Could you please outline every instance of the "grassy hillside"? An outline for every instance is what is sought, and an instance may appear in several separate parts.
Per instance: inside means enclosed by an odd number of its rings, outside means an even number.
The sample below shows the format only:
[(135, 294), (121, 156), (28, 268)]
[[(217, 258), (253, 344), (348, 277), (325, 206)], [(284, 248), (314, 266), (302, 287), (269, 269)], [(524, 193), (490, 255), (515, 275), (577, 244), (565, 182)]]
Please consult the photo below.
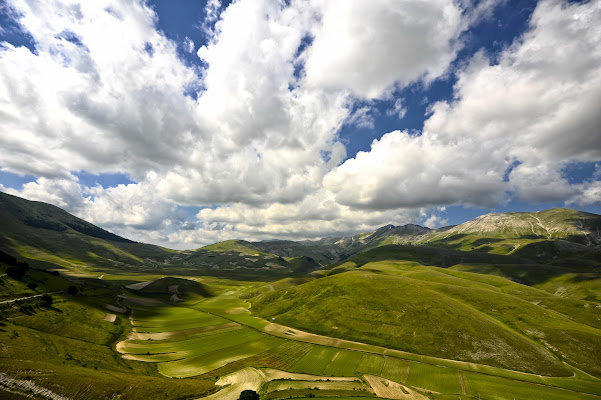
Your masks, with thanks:
[(93, 264), (109, 267), (119, 267), (153, 265), (148, 261), (171, 256), (172, 252), (156, 246), (137, 243), (113, 234), (76, 217), (57, 207), (45, 203), (26, 200), (0, 192), (0, 250), (24, 258), (34, 266), (52, 268), (60, 267), (72, 270), (82, 269)]
[(236, 279), (271, 279), (272, 274), (277, 279), (294, 272), (294, 268), (284, 259), (256, 248), (249, 242), (234, 240), (219, 243), (192, 251), (175, 251), (156, 246), (134, 242), (118, 236), (76, 217), (57, 207), (46, 203), (30, 201), (0, 192), (0, 250), (24, 260), (36, 268), (63, 269), (74, 275), (87, 276), (99, 276), (107, 272), (119, 274), (128, 272), (165, 274), (226, 276)]
[[(214, 381), (199, 379), (174, 381), (161, 376), (155, 365), (123, 359), (114, 349), (116, 342), (131, 331), (131, 325), (126, 315), (113, 311), (120, 308), (116, 297), (120, 290), (118, 284), (110, 285), (102, 281), (81, 279), (73, 281), (39, 270), (31, 269), (18, 281), (6, 275), (0, 276), (0, 291), (2, 298), (0, 305), (0, 378), (3, 382), (0, 398), (20, 399), (31, 398), (49, 398), (44, 396), (32, 397), (32, 390), (49, 390), (59, 395), (74, 399), (90, 399), (113, 398), (129, 399), (152, 398), (196, 398), (214, 389)], [(39, 297), (32, 297), (48, 292), (53, 300), (50, 306), (42, 305)], [(66, 294), (64, 290), (73, 285), (79, 288), (79, 293), (72, 295)], [(8, 266), (0, 262), (0, 275)], [(7, 383), (7, 377), (19, 382)], [(15, 302), (6, 302), (16, 298), (23, 298)], [(106, 308), (107, 303), (113, 310)], [(29, 288), (35, 282), (35, 288)]]
[(501, 278), (424, 266), (415, 263), (386, 261), (366, 264), (359, 268), (329, 276), (294, 287), (265, 294), (253, 300), (253, 312), (269, 319), (274, 318), (280, 323), (321, 334), (386, 346), (414, 353), (474, 362), (545, 375), (570, 375), (562, 360), (597, 376), (601, 376), (601, 333), (599, 324), (601, 313), (593, 304), (594, 318), (579, 317), (579, 310), (587, 303), (561, 302), (547, 292), (521, 285)]

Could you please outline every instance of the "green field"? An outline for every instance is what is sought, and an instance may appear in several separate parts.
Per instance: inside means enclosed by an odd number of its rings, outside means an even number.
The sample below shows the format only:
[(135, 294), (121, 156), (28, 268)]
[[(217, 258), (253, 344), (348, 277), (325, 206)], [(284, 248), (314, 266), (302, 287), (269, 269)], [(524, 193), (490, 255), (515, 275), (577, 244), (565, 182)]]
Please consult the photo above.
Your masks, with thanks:
[(400, 383), (405, 383), (407, 379), (411, 363), (408, 361), (395, 358), (391, 357), (386, 357), (384, 367), (381, 376), (387, 379)]
[[(399, 262), (378, 262), (365, 265), (358, 269), (322, 278), (289, 289), (269, 293), (252, 300), (254, 312), (268, 319), (275, 318), (281, 323), (324, 335), (350, 339), (398, 349), (408, 352), (460, 360), (549, 376), (568, 376), (572, 373), (561, 361), (565, 361), (592, 374), (601, 375), (601, 330), (587, 324), (600, 312), (595, 308), (590, 316), (584, 316), (583, 304), (571, 300), (561, 303), (559, 299), (543, 291), (517, 284), (500, 278), (423, 266), (415, 263)], [(573, 308), (576, 318), (566, 317)], [(374, 292), (387, 294), (374, 297)], [(549, 296), (553, 300), (544, 303)]]
[(411, 365), (407, 382), (408, 385), (436, 392), (450, 394), (462, 394), (462, 391), (457, 371), (458, 370), (453, 369), (412, 362)]
[(362, 359), (363, 355), (361, 352), (340, 350), (331, 361), (323, 372), (324, 375), (335, 376), (351, 376), (355, 373), (356, 367)]
[(337, 349), (329, 347), (319, 346), (315, 346), (302, 358), (296, 363), (293, 366), (290, 370), (292, 372), (306, 373), (316, 375), (322, 375), (335, 356), (340, 352)]

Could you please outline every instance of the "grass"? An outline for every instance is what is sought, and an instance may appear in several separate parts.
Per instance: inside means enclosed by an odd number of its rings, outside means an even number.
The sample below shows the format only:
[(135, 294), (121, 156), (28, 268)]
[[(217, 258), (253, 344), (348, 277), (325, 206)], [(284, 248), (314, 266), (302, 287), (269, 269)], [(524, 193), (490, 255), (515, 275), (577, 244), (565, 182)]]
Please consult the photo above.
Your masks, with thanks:
[(340, 350), (334, 357), (331, 362), (327, 365), (326, 369), (323, 371), (324, 375), (333, 376), (352, 376), (356, 369), (363, 356), (362, 352)]
[(385, 357), (371, 354), (364, 354), (359, 363), (355, 368), (356, 373), (366, 374), (380, 376), (382, 375), (382, 371), (384, 364), (384, 358)]
[(315, 375), (322, 375), (325, 370), (339, 352), (336, 348), (321, 346), (314, 346), (306, 355), (293, 365), (289, 372), (303, 373)]
[(405, 383), (407, 379), (409, 372), (411, 363), (409, 361), (396, 358), (392, 357), (385, 357), (385, 363), (382, 372), (381, 376), (387, 379), (394, 381), (398, 383)]
[(564, 346), (555, 329), (563, 329), (581, 345), (590, 346), (594, 350), (601, 341), (591, 328), (524, 300), (520, 296), (533, 294), (527, 290), (521, 292), (511, 282), (502, 286), (496, 277), (485, 283), (479, 274), (476, 279), (469, 279), (472, 274), (446, 274), (445, 270), (402, 262), (379, 262), (365, 265), (358, 269), (322, 278), (285, 290), (268, 293), (253, 299), (253, 312), (268, 319), (275, 318), (280, 323), (319, 334), (364, 342), (414, 353), (443, 358), (450, 358), (538, 374), (567, 376), (571, 373), (528, 326), (545, 331), (549, 345), (561, 349), (561, 356), (593, 374), (601, 363), (590, 354), (577, 354), (576, 349)]
[(274, 347), (278, 344), (277, 340), (269, 337), (263, 337), (253, 341), (248, 341), (219, 348), (209, 352), (196, 353), (181, 360), (161, 363), (158, 366), (159, 371), (166, 376), (182, 378), (201, 375), (223, 366), (231, 362), (243, 359), (263, 352)]
[(479, 398), (495, 400), (532, 399), (533, 400), (572, 400), (599, 399), (596, 396), (572, 392), (568, 390), (557, 389), (523, 382), (518, 382), (511, 380), (479, 374), (469, 373), (463, 373), (469, 389), (467, 394), (475, 398)]
[(214, 315), (183, 307), (161, 307), (155, 310), (136, 310), (134, 322), (134, 331), (139, 332), (144, 332), (155, 333), (168, 331), (172, 331), (223, 324), (230, 321)]
[(408, 385), (436, 392), (450, 394), (461, 394), (462, 390), (458, 378), (457, 371), (453, 369), (435, 366), (419, 363), (412, 363), (407, 382)]
[[(61, 395), (73, 398), (111, 398), (116, 396), (125, 399), (151, 398), (156, 399), (198, 397), (213, 389), (213, 382), (205, 379), (181, 380), (177, 382), (160, 376), (152, 364), (129, 361), (122, 358), (112, 347), (120, 334), (128, 331), (129, 321), (120, 317), (113, 323), (101, 320), (106, 313), (95, 305), (108, 303), (114, 294), (95, 295), (92, 290), (84, 290), (82, 294), (75, 297), (54, 295), (54, 305), (50, 308), (39, 308), (34, 303), (26, 314), (16, 309), (9, 309), (2, 313), (3, 319), (0, 323), (0, 371), (14, 378), (30, 380)], [(49, 288), (41, 285), (40, 289), (45, 291)]]

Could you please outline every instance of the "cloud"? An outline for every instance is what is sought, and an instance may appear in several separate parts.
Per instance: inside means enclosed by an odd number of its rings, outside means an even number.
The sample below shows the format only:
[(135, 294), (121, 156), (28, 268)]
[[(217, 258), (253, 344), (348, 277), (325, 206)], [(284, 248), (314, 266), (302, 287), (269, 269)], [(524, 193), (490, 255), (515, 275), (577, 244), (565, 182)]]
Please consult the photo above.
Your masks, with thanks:
[(154, 15), (150, 9), (136, 2), (123, 2), (107, 7), (99, 2), (88, 2), (81, 4), (52, 1), (44, 3), (28, 3), (19, 1), (13, 4), (21, 15), (19, 21), (35, 40), (36, 53), (5, 43), (0, 47), (0, 123), (2, 130), (11, 133), (0, 138), (0, 146), (5, 149), (0, 156), (0, 162), (4, 168), (17, 172), (49, 177), (67, 176), (70, 171), (86, 170), (92, 172), (127, 171), (140, 178), (150, 169), (160, 168), (165, 164), (176, 162), (197, 132), (192, 99), (183, 96), (183, 90), (194, 82), (197, 76), (177, 59), (176, 45), (155, 31)]
[(35, 201), (41, 201), (53, 204), (70, 212), (76, 214), (81, 212), (89, 204), (90, 199), (83, 196), (82, 190), (75, 177), (71, 177), (71, 179), (50, 179), (42, 177), (33, 182), (25, 183), (21, 190), (17, 190), (9, 188), (3, 188), (1, 191)]
[[(335, 194), (338, 202), (350, 206), (381, 210), (398, 207), (416, 207), (422, 205), (460, 204), (490, 207), (503, 200), (508, 190), (527, 202), (568, 201), (583, 187), (569, 184), (559, 173), (568, 162), (601, 160), (601, 121), (598, 106), (601, 96), (601, 31), (590, 27), (601, 25), (601, 4), (597, 2), (563, 4), (558, 1), (546, 1), (539, 4), (530, 21), (530, 29), (499, 56), (499, 62), (495, 64), (479, 52), (458, 75), (453, 101), (434, 103), (421, 135), (412, 136), (405, 132), (391, 132), (374, 141), (369, 152), (360, 152), (324, 177), (324, 185)], [(504, 181), (505, 172), (511, 166), (508, 183)]]
[(386, 114), (390, 116), (397, 116), (399, 119), (403, 119), (407, 111), (407, 110), (403, 105), (403, 99), (396, 99), (393, 107), (387, 110)]
[(183, 44), (184, 48), (185, 51), (189, 53), (193, 53), (195, 48), (195, 46), (194, 41), (193, 41), (188, 37), (186, 37)]
[(316, 0), (312, 2), (316, 7), (320, 23), (315, 24), (311, 31), (314, 38), (313, 44), (307, 49), (305, 70), (307, 83), (312, 86), (351, 91), (356, 97), (368, 99), (380, 98), (390, 93), (396, 85), (402, 87), (421, 80), (429, 82), (445, 74), (461, 46), (460, 35), (468, 26), (462, 16), (463, 9), (458, 1), (440, 0), (416, 2), (412, 1), (380, 0), (367, 2), (359, 0)]
[[(497, 1), (478, 2), (441, 0), (423, 1), (300, 1), (240, 0), (224, 8), (219, 1), (208, 1), (203, 25), (209, 41), (200, 47), (188, 40), (184, 44), (188, 52), (196, 49), (202, 66), (191, 67), (178, 58), (178, 46), (157, 29), (157, 16), (145, 2), (134, 0), (110, 3), (49, 0), (43, 3), (11, 0), (12, 15), (35, 42), (35, 50), (0, 43), (0, 131), (0, 166), (8, 171), (39, 177), (18, 192), (25, 197), (52, 202), (96, 223), (136, 239), (182, 247), (233, 237), (258, 238), (304, 238), (353, 233), (386, 224), (425, 221), (432, 226), (443, 222), (436, 206), (455, 204), (490, 207), (514, 195), (528, 201), (566, 201), (592, 205), (598, 193), (598, 179), (572, 185), (560, 173), (571, 161), (601, 161), (600, 113), (601, 93), (601, 32), (600, 2), (568, 3), (552, 0), (540, 2), (531, 18), (529, 30), (492, 60), (480, 52), (452, 71), (465, 31), (494, 8)], [(377, 101), (392, 101), (395, 90), (415, 83), (423, 87), (452, 73), (457, 76), (453, 99), (432, 104), (422, 131), (393, 130), (373, 142), (370, 150), (346, 161), (346, 150), (338, 136), (345, 123), (374, 130)], [(106, 189), (83, 187), (74, 176), (77, 172), (127, 174), (135, 183)], [(407, 111), (404, 99), (395, 99), (394, 106), (385, 112), (402, 119)], [(203, 207), (194, 220), (186, 219), (178, 205)]]
[(350, 125), (354, 125), (360, 128), (374, 129), (375, 123), (375, 119), (373, 115), (374, 110), (367, 106), (358, 108), (347, 120), (346, 123)]
[(354, 207), (376, 210), (382, 210), (403, 207), (413, 207), (432, 206), (444, 204), (467, 204), (486, 207), (496, 204), (503, 195), (506, 188), (501, 184), (503, 169), (499, 169), (495, 162), (491, 162), (489, 154), (482, 152), (466, 153), (466, 146), (478, 146), (468, 140), (454, 144), (450, 143), (442, 144), (438, 136), (432, 135), (412, 136), (407, 132), (395, 131), (384, 135), (380, 140), (373, 140), (370, 152), (359, 152), (355, 158), (348, 160), (324, 177), (324, 187), (336, 194), (336, 199), (339, 203)]

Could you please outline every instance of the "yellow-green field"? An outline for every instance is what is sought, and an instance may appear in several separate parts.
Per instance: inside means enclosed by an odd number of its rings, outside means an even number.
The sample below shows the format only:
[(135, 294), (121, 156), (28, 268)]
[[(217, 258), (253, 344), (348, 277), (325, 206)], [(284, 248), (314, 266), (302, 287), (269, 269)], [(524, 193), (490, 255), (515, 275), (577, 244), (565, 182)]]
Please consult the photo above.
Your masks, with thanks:
[[(160, 373), (171, 378), (213, 377), (222, 383), (239, 379), (238, 373), (257, 376), (247, 368), (256, 370), (260, 377), (255, 385), (265, 399), (281, 399), (310, 395), (341, 399), (359, 396), (375, 396), (373, 389), (364, 377), (369, 376), (381, 377), (380, 382), (394, 381), (397, 399), (408, 395), (401, 390), (405, 384), (405, 391), (428, 398), (456, 398), (529, 399), (601, 399), (601, 385), (599, 380), (585, 374), (572, 377), (544, 377), (470, 363), (432, 358), (415, 357), (403, 358), (403, 353), (379, 347), (346, 342), (316, 335), (303, 335), (301, 331), (290, 329), (279, 329), (276, 333), (269, 322), (251, 315), (248, 303), (241, 299), (243, 293), (255, 289), (249, 285), (233, 287), (212, 298), (189, 301), (181, 304), (150, 307), (131, 304), (133, 330), (128, 339), (116, 346), (124, 357), (156, 364)], [(226, 384), (222, 389), (209, 397), (216, 400), (232, 398), (236, 385)]]

